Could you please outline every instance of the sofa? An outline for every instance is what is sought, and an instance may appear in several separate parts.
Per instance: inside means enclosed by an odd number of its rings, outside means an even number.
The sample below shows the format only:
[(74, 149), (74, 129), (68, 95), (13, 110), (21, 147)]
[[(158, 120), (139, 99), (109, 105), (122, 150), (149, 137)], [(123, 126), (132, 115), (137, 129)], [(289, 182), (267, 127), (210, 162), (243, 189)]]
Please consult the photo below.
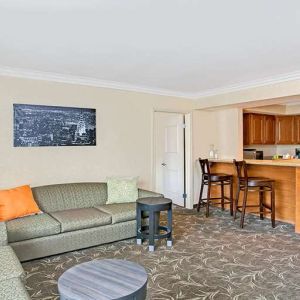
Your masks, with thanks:
[(0, 300), (29, 300), (30, 298), (23, 283), (24, 279), (24, 272), (20, 262), (13, 250), (7, 243), (7, 236), (5, 224), (4, 222), (0, 222), (0, 263), (1, 267), (0, 272)]
[[(80, 249), (130, 238), (136, 236), (136, 202), (128, 203), (107, 204), (107, 183), (69, 183), (44, 186), (32, 188), (34, 198), (43, 213), (24, 217), (5, 222), (0, 222), (0, 263), (2, 267), (0, 271), (0, 299), (6, 300), (15, 299), (21, 300), (30, 299), (22, 282), (24, 275), (20, 262)], [(138, 189), (138, 198), (149, 197), (162, 197), (163, 195), (149, 191)], [(20, 295), (17, 299), (14, 295)]]

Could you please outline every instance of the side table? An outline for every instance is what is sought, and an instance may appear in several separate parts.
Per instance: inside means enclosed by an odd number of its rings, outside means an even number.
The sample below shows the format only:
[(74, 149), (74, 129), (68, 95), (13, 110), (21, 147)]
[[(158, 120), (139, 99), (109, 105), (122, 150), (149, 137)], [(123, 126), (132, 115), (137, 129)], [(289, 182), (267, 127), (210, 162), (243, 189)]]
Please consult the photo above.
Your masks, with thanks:
[[(144, 198), (141, 198), (136, 201), (137, 205), (137, 244), (142, 244), (143, 239), (149, 239), (149, 251), (154, 251), (155, 247), (155, 240), (158, 239), (167, 238), (167, 246), (172, 246), (172, 200), (167, 198), (159, 197), (148, 197)], [(162, 226), (159, 224), (160, 214), (161, 211), (167, 211), (167, 226)], [(149, 225), (143, 226), (142, 223), (142, 212), (149, 212)], [(163, 233), (160, 232), (163, 231)]]

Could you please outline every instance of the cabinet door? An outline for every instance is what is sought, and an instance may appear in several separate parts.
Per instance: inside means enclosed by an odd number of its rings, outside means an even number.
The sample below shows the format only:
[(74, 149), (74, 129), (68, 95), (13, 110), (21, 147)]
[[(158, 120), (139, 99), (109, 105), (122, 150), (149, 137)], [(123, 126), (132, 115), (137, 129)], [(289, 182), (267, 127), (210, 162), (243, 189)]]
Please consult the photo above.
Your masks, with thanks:
[(264, 115), (255, 114), (251, 114), (250, 119), (251, 117), (250, 126), (251, 127), (250, 134), (250, 143), (253, 144), (263, 144), (265, 139), (264, 128)]
[(299, 115), (295, 115), (297, 116), (294, 116), (294, 141), (296, 144), (300, 144), (300, 117)]
[(265, 115), (264, 118), (264, 127), (265, 135), (264, 144), (275, 144), (275, 116), (271, 115)]
[(250, 114), (244, 114), (243, 117), (243, 144), (246, 145), (250, 145), (250, 135), (251, 131), (250, 122)]
[(294, 116), (276, 116), (276, 143), (279, 144), (293, 144), (295, 140), (294, 139), (294, 126), (295, 128), (294, 120)]

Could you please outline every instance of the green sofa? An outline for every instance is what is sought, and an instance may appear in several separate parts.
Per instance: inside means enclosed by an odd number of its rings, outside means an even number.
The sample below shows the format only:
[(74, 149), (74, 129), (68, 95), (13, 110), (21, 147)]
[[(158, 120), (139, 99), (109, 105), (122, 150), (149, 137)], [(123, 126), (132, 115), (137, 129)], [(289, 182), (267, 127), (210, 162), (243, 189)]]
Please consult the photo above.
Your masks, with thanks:
[[(19, 261), (25, 261), (107, 243), (129, 238), (136, 236), (136, 203), (106, 204), (107, 198), (107, 183), (70, 183), (37, 187), (32, 189), (34, 197), (43, 213), (0, 223), (0, 265), (5, 267), (0, 270), (0, 299), (11, 300), (10, 295), (20, 295), (17, 300), (30, 299), (21, 280), (24, 278), (22, 266)], [(160, 194), (140, 189), (138, 193), (139, 198), (148, 197), (160, 197)], [(13, 270), (8, 273), (4, 270)]]
[(24, 272), (20, 262), (16, 255), (11, 247), (7, 245), (7, 235), (6, 226), (4, 222), (0, 222), (0, 267), (1, 265), (0, 274), (0, 300), (29, 300), (30, 298), (26, 290), (23, 282), (24, 278)]

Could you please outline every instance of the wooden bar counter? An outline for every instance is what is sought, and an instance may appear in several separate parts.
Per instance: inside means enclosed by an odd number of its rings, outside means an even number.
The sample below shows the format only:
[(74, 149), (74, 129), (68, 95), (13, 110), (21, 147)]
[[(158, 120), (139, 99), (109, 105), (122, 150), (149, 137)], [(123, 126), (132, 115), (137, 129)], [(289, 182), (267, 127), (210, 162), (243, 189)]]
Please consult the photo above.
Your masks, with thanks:
[[(290, 223), (295, 224), (295, 232), (300, 233), (300, 159), (298, 160), (246, 160), (248, 167), (248, 176), (254, 176), (267, 177), (275, 180), (276, 214), (276, 220), (279, 220)], [(211, 168), (211, 172), (215, 172), (226, 173), (234, 175), (234, 198), (236, 198), (236, 171), (232, 160), (211, 160), (212, 163)], [(248, 196), (248, 203), (251, 204), (258, 203), (258, 193), (251, 192)], [(240, 193), (240, 201), (242, 201), (243, 196), (243, 192)], [(216, 195), (217, 191), (212, 190), (212, 195)], [(266, 197), (266, 201), (269, 202), (269, 197)]]

